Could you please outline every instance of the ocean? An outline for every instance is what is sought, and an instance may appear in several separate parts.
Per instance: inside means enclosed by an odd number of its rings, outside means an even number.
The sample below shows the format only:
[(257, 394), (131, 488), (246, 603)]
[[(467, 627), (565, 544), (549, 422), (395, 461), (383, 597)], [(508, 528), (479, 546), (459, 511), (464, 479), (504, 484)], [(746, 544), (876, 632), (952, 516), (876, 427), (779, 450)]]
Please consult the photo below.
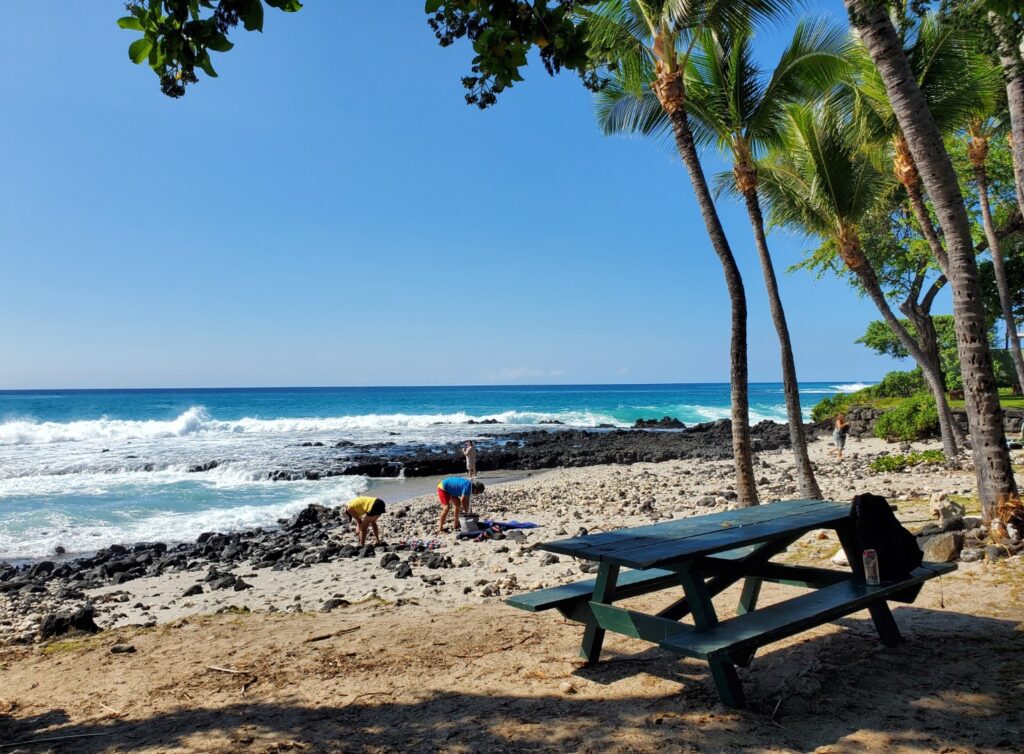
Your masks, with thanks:
[[(729, 417), (729, 384), (663, 384), (659, 385), (189, 389), (0, 391), (0, 559), (47, 557), (60, 545), (69, 553), (90, 552), (113, 543), (191, 540), (205, 531), (272, 525), (310, 503), (334, 505), (379, 485), (366, 477), (336, 477), (313, 481), (269, 481), (268, 472), (309, 452), (309, 443), (335, 444), (341, 439), (361, 445), (386, 441), (402, 445), (429, 445), (467, 439), (485, 432), (520, 431), (553, 420), (572, 427), (631, 426), (636, 419), (672, 416), (690, 424)], [(750, 385), (751, 420), (786, 421), (781, 383), (759, 383)], [(824, 396), (860, 389), (865, 383), (807, 383), (800, 387), (805, 413)], [(214, 461), (217, 468), (197, 473), (188, 469)], [(485, 427), (466, 423), (497, 420)]]

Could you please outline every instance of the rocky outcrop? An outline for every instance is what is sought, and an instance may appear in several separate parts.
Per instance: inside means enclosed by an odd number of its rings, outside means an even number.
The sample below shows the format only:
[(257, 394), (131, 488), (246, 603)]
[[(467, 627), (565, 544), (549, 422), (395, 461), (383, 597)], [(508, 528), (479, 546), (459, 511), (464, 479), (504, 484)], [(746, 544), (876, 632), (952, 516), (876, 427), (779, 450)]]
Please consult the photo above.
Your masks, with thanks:
[(659, 419), (637, 419), (634, 425), (634, 429), (685, 429), (686, 425), (677, 418), (668, 416)]

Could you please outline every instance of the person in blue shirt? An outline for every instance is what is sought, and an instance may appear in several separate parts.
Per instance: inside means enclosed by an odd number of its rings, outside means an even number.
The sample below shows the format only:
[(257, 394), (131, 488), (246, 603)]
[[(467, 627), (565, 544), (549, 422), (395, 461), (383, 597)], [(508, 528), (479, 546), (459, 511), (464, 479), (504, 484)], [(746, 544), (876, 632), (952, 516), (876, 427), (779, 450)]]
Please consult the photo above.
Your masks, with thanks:
[(448, 516), (449, 508), (453, 508), (454, 528), (457, 532), (460, 525), (459, 519), (460, 513), (470, 512), (471, 495), (484, 493), (485, 487), (483, 483), (460, 477), (450, 477), (443, 480), (438, 484), (437, 491), (441, 506), (440, 518), (437, 534), (443, 533), (446, 520)]

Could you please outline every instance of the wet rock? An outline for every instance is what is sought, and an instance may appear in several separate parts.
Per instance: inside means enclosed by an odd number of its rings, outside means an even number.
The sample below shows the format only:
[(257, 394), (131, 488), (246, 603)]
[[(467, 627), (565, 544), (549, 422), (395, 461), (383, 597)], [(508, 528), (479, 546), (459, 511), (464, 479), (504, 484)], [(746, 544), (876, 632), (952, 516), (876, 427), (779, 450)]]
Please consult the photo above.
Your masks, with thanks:
[(216, 460), (212, 460), (204, 463), (196, 464), (189, 466), (187, 470), (190, 473), (201, 473), (209, 471), (219, 466), (220, 462)]
[(634, 424), (634, 429), (685, 429), (686, 425), (675, 417), (665, 416), (659, 420), (657, 419), (637, 419)]

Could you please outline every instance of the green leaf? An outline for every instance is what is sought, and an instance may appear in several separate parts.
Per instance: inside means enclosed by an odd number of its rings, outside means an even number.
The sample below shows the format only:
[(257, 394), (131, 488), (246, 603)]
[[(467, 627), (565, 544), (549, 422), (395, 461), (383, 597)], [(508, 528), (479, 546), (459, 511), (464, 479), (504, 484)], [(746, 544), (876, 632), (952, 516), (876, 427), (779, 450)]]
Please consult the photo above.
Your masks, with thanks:
[(243, 22), (244, 28), (249, 31), (262, 31), (264, 13), (261, 0), (240, 0), (238, 10), (239, 16)]
[(120, 28), (129, 30), (142, 31), (144, 30), (140, 21), (133, 16), (128, 16), (117, 19), (117, 24)]
[(199, 62), (200, 68), (209, 76), (213, 78), (219, 77), (218, 75), (213, 67), (208, 54), (204, 54), (203, 58)]
[(425, 11), (428, 15), (436, 12), (444, 2), (444, 0), (426, 0), (425, 7)]
[(210, 40), (206, 44), (207, 49), (217, 52), (226, 52), (232, 49), (234, 45), (228, 40), (226, 36), (218, 32), (211, 36)]
[(129, 48), (129, 57), (134, 63), (139, 64), (146, 60), (149, 55), (152, 48), (152, 42), (146, 38), (142, 38), (132, 43)]

